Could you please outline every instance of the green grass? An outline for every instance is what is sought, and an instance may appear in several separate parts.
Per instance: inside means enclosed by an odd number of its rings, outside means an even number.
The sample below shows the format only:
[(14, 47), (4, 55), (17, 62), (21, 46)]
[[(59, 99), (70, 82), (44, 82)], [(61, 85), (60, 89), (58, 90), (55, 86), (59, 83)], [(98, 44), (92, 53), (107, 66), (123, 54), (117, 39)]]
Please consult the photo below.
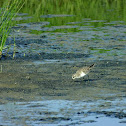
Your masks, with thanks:
[(22, 6), (20, 6), (20, 3), (22, 3), (17, 0), (9, 0), (11, 1), (6, 1), (3, 6), (0, 10), (0, 16), (1, 14), (0, 21), (0, 57), (2, 56), (2, 52), (5, 47), (4, 48), (7, 39), (11, 30), (11, 28), (14, 24), (15, 23), (14, 18)]
[[(95, 20), (105, 20), (106, 23), (111, 23), (111, 21), (126, 21), (126, 0), (23, 0), (21, 1), (25, 2), (23, 7), (21, 8), (20, 12), (23, 13), (27, 13), (28, 15), (34, 17), (27, 20), (21, 20), (16, 22), (19, 24), (23, 23), (36, 22), (42, 22), (46, 21), (50, 22), (50, 25), (53, 26), (58, 26), (65, 25), (70, 22), (82, 22), (84, 23), (81, 23), (76, 25), (82, 26), (86, 23), (89, 23), (86, 25), (91, 26), (99, 27), (101, 26), (105, 26), (104, 22), (95, 22)], [(59, 17), (45, 18), (40, 16), (44, 15), (48, 15), (46, 14), (63, 14), (74, 15), (69, 17), (68, 16), (64, 17)], [(82, 21), (86, 21), (85, 18), (89, 18), (91, 22), (84, 22)], [(6, 0), (0, 0), (0, 7), (4, 2)], [(116, 24), (112, 24), (110, 25), (114, 25)]]

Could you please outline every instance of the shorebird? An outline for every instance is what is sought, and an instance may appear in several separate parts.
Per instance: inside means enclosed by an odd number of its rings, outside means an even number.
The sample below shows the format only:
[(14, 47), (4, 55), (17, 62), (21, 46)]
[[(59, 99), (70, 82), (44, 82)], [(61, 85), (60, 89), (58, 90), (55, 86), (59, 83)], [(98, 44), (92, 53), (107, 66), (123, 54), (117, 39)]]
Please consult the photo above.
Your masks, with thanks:
[(89, 73), (92, 68), (93, 68), (95, 64), (90, 65), (92, 66), (87, 67), (83, 67), (76, 71), (76, 73), (72, 75), (72, 79), (80, 78), (83, 77)]

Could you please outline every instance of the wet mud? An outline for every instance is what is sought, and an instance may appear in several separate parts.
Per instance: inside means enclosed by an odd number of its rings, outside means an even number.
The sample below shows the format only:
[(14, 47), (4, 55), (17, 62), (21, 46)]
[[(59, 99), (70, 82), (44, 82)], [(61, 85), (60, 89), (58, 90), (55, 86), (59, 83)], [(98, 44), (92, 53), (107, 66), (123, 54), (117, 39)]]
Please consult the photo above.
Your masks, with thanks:
[(126, 94), (125, 95), (126, 90), (125, 85), (126, 80), (125, 75), (125, 66), (126, 62), (122, 61), (97, 61), (96, 66), (92, 70), (89, 75), (77, 80), (72, 80), (71, 76), (78, 68), (84, 66), (88, 66), (91, 64), (83, 62), (83, 58), (81, 62), (79, 57), (80, 62), (76, 61), (60, 60), (41, 60), (37, 61), (27, 60), (11, 60), (1, 61), (2, 69), (0, 76), (0, 82), (1, 84), (0, 89), (1, 93), (0, 98), (0, 110), (1, 112), (0, 117), (2, 121), (2, 125), (16, 124), (41, 125), (73, 125), (94, 124), (99, 125), (100, 120), (103, 119), (103, 121), (108, 120), (110, 125), (113, 121), (109, 121), (111, 118), (118, 124), (125, 124), (125, 120), (126, 116), (125, 109), (126, 102), (125, 98)]
[[(126, 48), (125, 43), (126, 39), (125, 35), (126, 27), (124, 26), (117, 27), (106, 24), (104, 27), (78, 26), (79, 22), (70, 22), (71, 26), (56, 26), (46, 27), (50, 22), (39, 22), (37, 23), (31, 23), (17, 24), (12, 30), (7, 42), (6, 48), (3, 52), (3, 55), (0, 60), (0, 126), (24, 125), (35, 126), (41, 125), (44, 126), (55, 126), (60, 125), (65, 126), (82, 125), (89, 126), (93, 125), (100, 126), (104, 126), (108, 125), (115, 126), (122, 126), (126, 125), (126, 60)], [(96, 64), (89, 74), (83, 78), (74, 80), (72, 80), (72, 76), (80, 67), (92, 65), (94, 63)], [(59, 29), (75, 28), (77, 27), (79, 31), (66, 33), (58, 32), (53, 32), (54, 30)], [(32, 33), (32, 30), (45, 31), (38, 35)], [(59, 15), (43, 15), (45, 17), (56, 17)], [(81, 23), (86, 22), (91, 23), (93, 20), (85, 20)], [(21, 31), (17, 29), (22, 28)], [(69, 16), (68, 14), (63, 16)], [(71, 24), (77, 24), (74, 26)], [(12, 37), (14, 34), (15, 38)]]

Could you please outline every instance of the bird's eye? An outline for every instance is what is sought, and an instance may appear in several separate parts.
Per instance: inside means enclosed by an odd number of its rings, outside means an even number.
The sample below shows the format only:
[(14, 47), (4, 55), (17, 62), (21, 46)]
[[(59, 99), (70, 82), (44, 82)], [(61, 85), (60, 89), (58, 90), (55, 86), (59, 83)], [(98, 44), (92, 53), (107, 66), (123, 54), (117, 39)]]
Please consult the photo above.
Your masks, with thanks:
[(75, 76), (72, 76), (72, 79), (75, 79)]

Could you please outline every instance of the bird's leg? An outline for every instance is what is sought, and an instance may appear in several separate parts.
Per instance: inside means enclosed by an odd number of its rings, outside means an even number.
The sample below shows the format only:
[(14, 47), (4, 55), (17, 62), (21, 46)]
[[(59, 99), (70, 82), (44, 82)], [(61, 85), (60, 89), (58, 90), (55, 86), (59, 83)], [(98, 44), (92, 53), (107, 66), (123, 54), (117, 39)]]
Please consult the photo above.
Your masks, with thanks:
[(89, 75), (87, 75), (88, 81), (89, 83)]

